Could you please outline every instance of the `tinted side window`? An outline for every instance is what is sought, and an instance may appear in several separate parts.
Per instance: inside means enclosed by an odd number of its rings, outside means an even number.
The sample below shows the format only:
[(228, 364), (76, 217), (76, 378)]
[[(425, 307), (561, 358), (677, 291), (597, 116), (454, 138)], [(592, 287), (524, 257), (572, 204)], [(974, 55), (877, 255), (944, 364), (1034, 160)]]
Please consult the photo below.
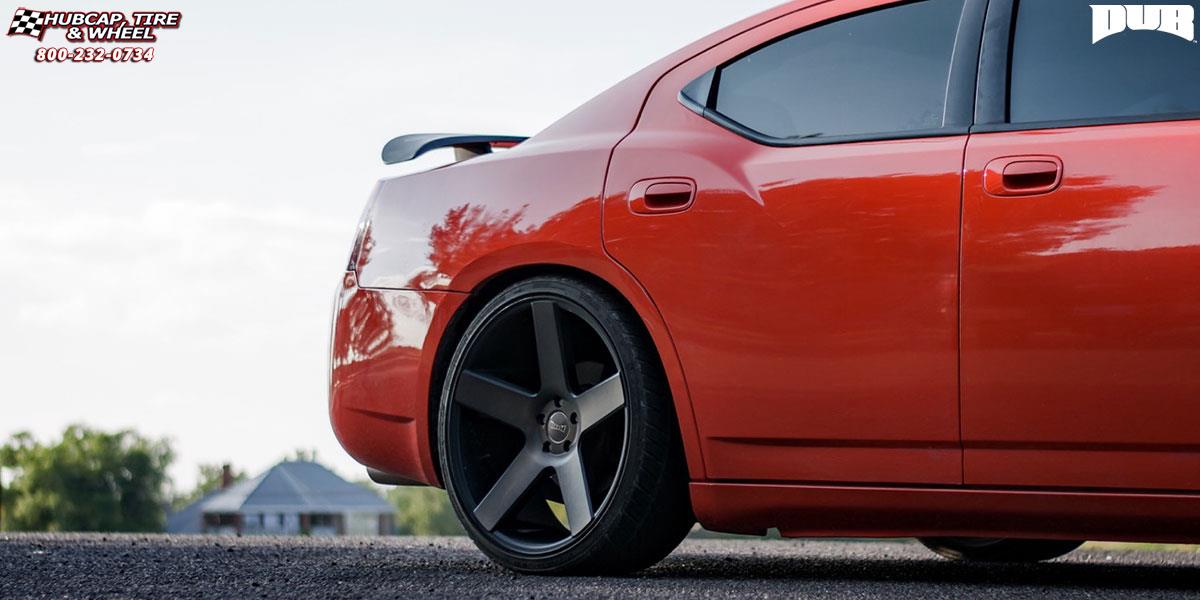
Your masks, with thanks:
[(943, 124), (949, 75), (963, 0), (925, 0), (853, 16), (797, 33), (772, 43), (734, 61), (719, 70), (714, 111), (743, 126), (768, 137), (793, 140), (848, 135), (905, 132), (940, 128)]
[(1013, 123), (1101, 118), (1112, 118), (1200, 112), (1200, 45), (1194, 44), (1194, 14), (1198, 2), (1174, 2), (1170, 5), (1101, 6), (1094, 0), (1021, 0), (1018, 6), (1012, 58), (1009, 113)]

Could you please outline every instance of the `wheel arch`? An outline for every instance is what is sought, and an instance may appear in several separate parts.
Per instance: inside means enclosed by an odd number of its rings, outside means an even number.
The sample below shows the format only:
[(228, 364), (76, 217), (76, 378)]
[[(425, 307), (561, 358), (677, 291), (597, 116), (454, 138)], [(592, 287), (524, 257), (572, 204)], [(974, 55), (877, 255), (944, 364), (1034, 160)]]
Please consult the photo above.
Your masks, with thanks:
[(437, 450), (439, 441), (437, 417), (447, 370), (456, 347), (470, 322), (490, 300), (515, 283), (540, 276), (559, 276), (577, 279), (609, 291), (639, 317), (639, 323), (654, 345), (662, 369), (670, 387), (675, 414), (691, 481), (702, 481), (705, 473), (695, 421), (682, 367), (667, 328), (656, 306), (633, 277), (617, 265), (605, 260), (607, 267), (593, 264), (586, 267), (568, 262), (549, 262), (515, 265), (504, 268), (474, 282), (469, 290), (470, 296), (451, 316), (437, 344), (429, 376), (429, 390), (426, 422), (430, 470), (438, 487), (444, 487)]

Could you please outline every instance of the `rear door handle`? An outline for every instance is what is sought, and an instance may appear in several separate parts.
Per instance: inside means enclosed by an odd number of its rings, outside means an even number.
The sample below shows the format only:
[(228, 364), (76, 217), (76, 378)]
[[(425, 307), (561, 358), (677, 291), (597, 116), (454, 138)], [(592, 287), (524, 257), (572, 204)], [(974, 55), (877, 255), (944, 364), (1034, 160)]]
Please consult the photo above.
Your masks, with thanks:
[(1003, 197), (1040, 195), (1052, 192), (1060, 186), (1063, 178), (1063, 163), (1059, 157), (1046, 155), (1035, 155), (998, 158), (987, 164), (984, 174), (984, 189), (989, 195)]
[(628, 203), (631, 211), (636, 214), (651, 215), (671, 214), (684, 211), (691, 207), (695, 197), (696, 185), (691, 179), (681, 178), (659, 178), (640, 181), (635, 184), (630, 191)]

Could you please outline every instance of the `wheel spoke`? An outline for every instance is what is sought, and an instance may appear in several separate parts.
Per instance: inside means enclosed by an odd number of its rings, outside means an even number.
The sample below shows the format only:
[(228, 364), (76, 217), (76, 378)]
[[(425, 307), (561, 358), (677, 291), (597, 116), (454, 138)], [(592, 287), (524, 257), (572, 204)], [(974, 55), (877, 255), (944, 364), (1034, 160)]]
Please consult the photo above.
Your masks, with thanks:
[(558, 311), (552, 301), (537, 301), (532, 303), (532, 309), (539, 368), (542, 391), (565, 396), (568, 392), (566, 380), (566, 367)]
[(476, 518), (487, 531), (492, 531), (502, 519), (512, 511), (515, 505), (534, 482), (545, 466), (534, 451), (528, 448), (521, 452), (500, 477), (473, 512)]
[(534, 419), (533, 414), (536, 410), (535, 395), (496, 378), (473, 371), (463, 370), (455, 387), (455, 402), (495, 419), (523, 430), (527, 430)]
[(576, 399), (579, 410), (580, 431), (586, 431), (621, 409), (625, 403), (621, 378), (619, 373), (599, 383), (586, 391)]
[(572, 535), (577, 535), (592, 520), (593, 514), (588, 486), (579, 451), (575, 450), (563, 462), (555, 466), (556, 473), (567, 513), (567, 519)]

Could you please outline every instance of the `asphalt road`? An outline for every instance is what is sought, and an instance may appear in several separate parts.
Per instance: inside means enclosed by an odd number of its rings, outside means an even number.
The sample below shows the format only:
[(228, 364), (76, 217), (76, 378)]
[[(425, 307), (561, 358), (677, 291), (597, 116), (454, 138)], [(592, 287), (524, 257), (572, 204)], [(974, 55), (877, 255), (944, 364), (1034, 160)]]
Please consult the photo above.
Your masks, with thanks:
[(635, 576), (618, 578), (516, 576), (491, 564), (464, 539), (442, 538), (334, 539), (0, 534), (0, 598), (419, 598), (445, 596), (460, 598), (744, 597), (891, 598), (899, 596), (960, 598), (964, 597), (1153, 598), (1200, 596), (1200, 553), (1132, 551), (1087, 547), (1064, 559), (1040, 565), (966, 565), (938, 559), (914, 543), (794, 541), (689, 540), (662, 564)]

